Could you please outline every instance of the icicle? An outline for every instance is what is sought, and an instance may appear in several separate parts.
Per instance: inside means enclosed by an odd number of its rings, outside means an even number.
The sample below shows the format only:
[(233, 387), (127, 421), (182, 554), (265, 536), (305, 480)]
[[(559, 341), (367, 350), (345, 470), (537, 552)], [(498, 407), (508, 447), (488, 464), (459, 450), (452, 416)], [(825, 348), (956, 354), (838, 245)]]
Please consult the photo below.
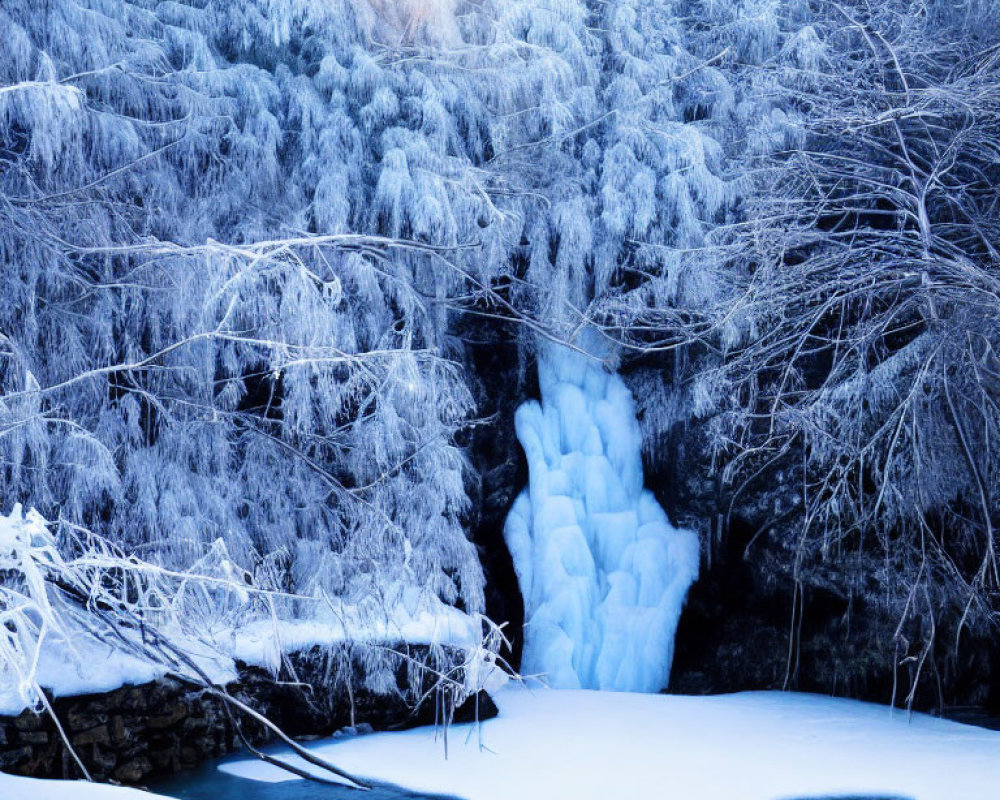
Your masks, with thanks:
[[(631, 394), (619, 376), (608, 373), (599, 359), (558, 345), (547, 345), (538, 360), (542, 402), (528, 401), (517, 412), (515, 425), (529, 465), (529, 486), (517, 497), (504, 529), (525, 602), (525, 644), (522, 673), (544, 673), (551, 685), (563, 688), (592, 688), (631, 691), (658, 691), (666, 686), (671, 665), (674, 635), (687, 590), (697, 575), (700, 554), (695, 533), (674, 528), (650, 491), (643, 488), (640, 431)], [(594, 337), (583, 337), (588, 352), (603, 352)]]

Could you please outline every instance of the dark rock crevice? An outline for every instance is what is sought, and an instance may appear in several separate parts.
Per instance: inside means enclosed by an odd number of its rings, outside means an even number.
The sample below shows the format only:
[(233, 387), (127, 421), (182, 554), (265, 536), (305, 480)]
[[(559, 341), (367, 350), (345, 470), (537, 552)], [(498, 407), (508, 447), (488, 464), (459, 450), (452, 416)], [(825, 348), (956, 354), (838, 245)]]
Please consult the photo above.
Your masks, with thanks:
[(474, 510), (469, 523), (470, 534), (478, 549), (486, 581), (485, 602), (486, 616), (501, 625), (512, 646), (501, 654), (514, 669), (519, 669), (523, 642), (524, 605), (512, 559), (506, 545), (503, 534), (506, 517), (518, 494), (528, 483), (527, 464), (515, 434), (514, 417), (518, 405), (528, 396), (538, 396), (537, 377), (533, 365), (523, 365), (513, 326), (474, 325), (475, 332), (465, 346), (479, 416), (484, 422), (471, 429), (468, 450), (476, 478), (470, 489)]

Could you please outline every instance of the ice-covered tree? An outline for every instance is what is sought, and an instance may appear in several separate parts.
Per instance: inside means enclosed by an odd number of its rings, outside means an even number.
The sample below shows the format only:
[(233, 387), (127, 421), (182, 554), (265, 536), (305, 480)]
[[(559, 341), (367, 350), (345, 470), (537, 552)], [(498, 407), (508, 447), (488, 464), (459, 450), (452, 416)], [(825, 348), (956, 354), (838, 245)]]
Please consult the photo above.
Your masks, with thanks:
[(797, 585), (795, 613), (801, 619), (801, 587), (818, 587), (875, 609), (886, 621), (884, 659), (892, 667), (909, 664), (911, 701), (919, 678), (935, 674), (940, 691), (967, 635), (991, 636), (997, 613), (997, 395), (998, 159), (1000, 140), (995, 3), (888, 2), (817, 5), (811, 18), (783, 43), (754, 79), (779, 104), (772, 113), (775, 133), (795, 120), (796, 144), (749, 161), (753, 185), (745, 222), (716, 234), (726, 248), (737, 292), (719, 315), (738, 322), (724, 369), (713, 378), (733, 401), (718, 430), (735, 491), (752, 495), (780, 475), (766, 527), (790, 556), (784, 565)]
[[(996, 233), (995, 33), (986, 3), (819, 4), (800, 0), (485, 0), (245, 0), (229, 3), (140, 0), (7, 0), (0, 13), (0, 497), (103, 536), (152, 562), (179, 568), (211, 559), (220, 538), (233, 564), (290, 593), (340, 602), (420, 596), (479, 612), (484, 578), (465, 528), (471, 475), (460, 432), (475, 411), (464, 335), (468, 319), (515, 322), (524, 364), (561, 343), (575, 348), (583, 330), (599, 332), (607, 370), (620, 370), (635, 396), (648, 460), (674, 459), (670, 434), (693, 419), (708, 420), (717, 459), (736, 490), (774, 456), (806, 487), (800, 506), (781, 506), (805, 544), (788, 562), (842, 555), (872, 536), (906, 583), (889, 604), (912, 620), (919, 603), (958, 610), (959, 628), (991, 613), (986, 597), (995, 587), (992, 455)], [(915, 543), (930, 529), (941, 544), (927, 561)]]
[[(385, 74), (366, 47), (381, 18), (366, 9), (274, 3), (216, 6), (66, 0), (39, 10), (30, 3), (5, 4), (0, 127), (1, 243), (5, 285), (0, 316), (3, 339), (3, 495), (94, 529), (167, 563), (191, 563), (219, 536), (245, 567), (283, 552), (289, 589), (351, 596), (398, 583), (423, 585), (431, 594), (476, 610), (481, 604), (481, 575), (459, 521), (467, 503), (463, 482), (464, 460), (452, 437), (473, 407), (447, 337), (446, 297), (460, 281), (445, 259), (465, 233), (450, 215), (447, 151), (455, 138), (432, 85), (407, 92), (408, 73)], [(399, 123), (396, 92), (407, 95), (409, 123), (418, 115), (428, 134)]]
[(656, 339), (654, 321), (700, 306), (717, 291), (710, 260), (697, 255), (704, 229), (728, 217), (739, 187), (724, 176), (721, 132), (734, 114), (733, 95), (713, 57), (688, 52), (682, 3), (463, 3), (273, 0), (222, 5), (114, 0), (57, 0), (40, 11), (27, 1), (4, 4), (3, 30), (0, 240), (7, 285), (3, 298), (3, 495), (78, 522), (169, 562), (191, 562), (219, 535), (244, 565), (283, 552), (289, 587), (348, 595), (387, 581), (415, 581), (447, 601), (480, 608), (482, 585), (474, 551), (462, 531), (465, 463), (453, 435), (472, 410), (453, 324), (456, 311), (516, 318), (532, 335), (566, 339), (587, 320), (628, 346), (673, 346)]

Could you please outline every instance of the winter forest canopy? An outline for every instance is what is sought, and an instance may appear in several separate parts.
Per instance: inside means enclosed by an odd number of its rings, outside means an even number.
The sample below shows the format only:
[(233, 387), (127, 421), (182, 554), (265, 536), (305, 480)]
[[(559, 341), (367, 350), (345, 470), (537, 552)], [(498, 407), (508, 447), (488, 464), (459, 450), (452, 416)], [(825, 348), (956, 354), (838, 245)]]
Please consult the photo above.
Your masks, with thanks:
[[(627, 386), (635, 400), (647, 486), (673, 522), (698, 534), (705, 589), (735, 562), (751, 577), (742, 589), (782, 597), (777, 685), (796, 685), (811, 636), (830, 690), (857, 694), (891, 674), (897, 701), (949, 702), (961, 680), (979, 688), (963, 701), (987, 701), (980, 679), (1000, 658), (995, 639), (1000, 587), (1000, 10), (996, 0), (606, 0), (47, 0), (0, 0), (0, 509), (33, 508), (49, 523), (15, 521), (0, 542), (0, 662), (33, 693), (35, 648), (71, 617), (106, 637), (108, 620), (159, 625), (164, 637), (211, 637), (254, 621), (352, 615), (409, 620), (450, 607), (474, 616), (491, 612), (498, 529), (529, 475), (513, 433), (515, 407), (546, 394), (539, 363), (559, 347)], [(501, 502), (484, 489), (497, 469), (508, 483)], [(364, 662), (374, 684), (386, 679), (374, 654)]]

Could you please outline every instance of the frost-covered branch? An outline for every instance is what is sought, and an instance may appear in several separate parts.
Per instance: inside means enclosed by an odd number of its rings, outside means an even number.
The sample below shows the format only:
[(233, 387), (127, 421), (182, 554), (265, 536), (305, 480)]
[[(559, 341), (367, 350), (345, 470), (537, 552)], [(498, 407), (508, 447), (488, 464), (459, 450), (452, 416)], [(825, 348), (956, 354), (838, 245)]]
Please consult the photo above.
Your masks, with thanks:
[(793, 503), (771, 528), (794, 545), (793, 577), (800, 585), (816, 585), (873, 603), (895, 617), (896, 662), (913, 665), (913, 686), (930, 670), (946, 669), (964, 632), (982, 636), (997, 623), (996, 592), (997, 459), (993, 440), (1000, 428), (994, 374), (1000, 337), (996, 157), (1000, 149), (1000, 122), (996, 49), (1000, 31), (991, 23), (973, 33), (968, 19), (945, 3), (927, 2), (915, 8), (904, 3), (833, 5), (786, 45), (783, 57), (762, 69), (756, 79), (795, 112), (800, 126), (796, 145), (760, 155), (750, 174), (756, 190), (745, 221), (717, 233), (731, 250), (728, 262), (741, 278), (725, 321), (739, 320), (742, 331), (730, 344), (719, 377), (736, 399), (718, 427), (729, 476), (746, 492), (759, 491), (762, 474), (792, 476), (784, 501)]

